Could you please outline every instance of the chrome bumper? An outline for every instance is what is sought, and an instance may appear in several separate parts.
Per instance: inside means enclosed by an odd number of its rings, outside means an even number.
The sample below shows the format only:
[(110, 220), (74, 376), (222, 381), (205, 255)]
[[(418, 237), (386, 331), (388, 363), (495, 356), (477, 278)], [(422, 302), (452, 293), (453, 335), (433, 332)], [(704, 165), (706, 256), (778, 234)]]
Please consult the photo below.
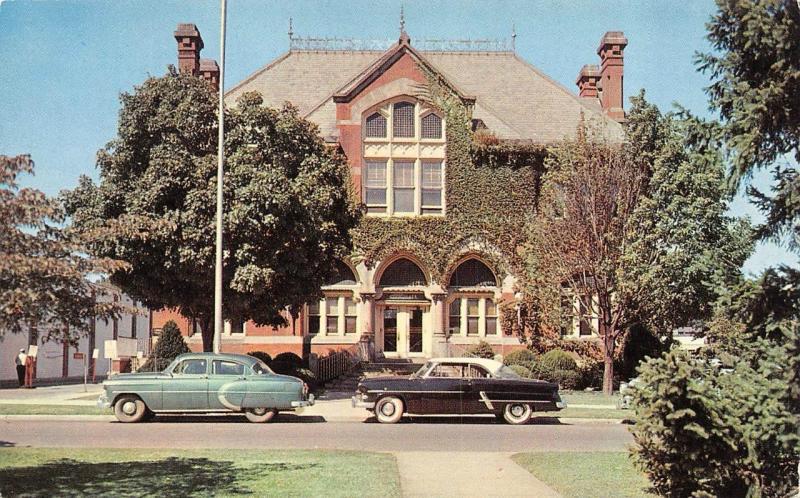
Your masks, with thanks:
[(358, 396), (353, 396), (351, 399), (351, 403), (353, 408), (365, 408), (372, 411), (375, 407), (376, 402), (370, 402), (361, 400)]
[(556, 403), (556, 408), (560, 410), (560, 409), (564, 409), (567, 408), (567, 402), (564, 400), (559, 396), (559, 400)]
[(300, 408), (304, 407), (313, 406), (315, 403), (315, 398), (313, 394), (309, 394), (308, 399), (306, 400), (296, 401), (292, 401), (290, 405), (294, 408)]
[(98, 398), (97, 402), (96, 403), (98, 408), (105, 409), (110, 408), (111, 404), (107, 397), (105, 392), (103, 392)]

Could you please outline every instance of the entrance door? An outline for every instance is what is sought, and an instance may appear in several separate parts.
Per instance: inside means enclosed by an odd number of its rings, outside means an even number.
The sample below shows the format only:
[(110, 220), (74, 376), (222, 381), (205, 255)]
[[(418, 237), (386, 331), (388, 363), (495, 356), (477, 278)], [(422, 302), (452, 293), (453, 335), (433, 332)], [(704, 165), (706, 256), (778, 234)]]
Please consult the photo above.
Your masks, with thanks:
[(423, 309), (401, 306), (384, 308), (383, 315), (383, 351), (386, 356), (393, 357), (400, 357), (417, 356), (423, 354)]

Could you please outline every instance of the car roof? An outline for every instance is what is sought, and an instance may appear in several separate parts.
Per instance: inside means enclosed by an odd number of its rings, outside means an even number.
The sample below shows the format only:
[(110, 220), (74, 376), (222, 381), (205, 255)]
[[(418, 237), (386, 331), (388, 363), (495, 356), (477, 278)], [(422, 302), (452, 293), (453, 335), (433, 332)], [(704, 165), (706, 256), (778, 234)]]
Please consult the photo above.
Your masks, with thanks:
[(194, 353), (185, 353), (180, 355), (175, 359), (197, 358), (215, 360), (234, 360), (244, 362), (249, 364), (253, 364), (259, 361), (257, 358), (249, 355), (230, 353), (192, 352)]
[(483, 358), (467, 357), (448, 357), (444, 358), (433, 358), (427, 361), (445, 364), (452, 363), (468, 363), (480, 365), (493, 373), (497, 371), (503, 364), (500, 362), (495, 360)]

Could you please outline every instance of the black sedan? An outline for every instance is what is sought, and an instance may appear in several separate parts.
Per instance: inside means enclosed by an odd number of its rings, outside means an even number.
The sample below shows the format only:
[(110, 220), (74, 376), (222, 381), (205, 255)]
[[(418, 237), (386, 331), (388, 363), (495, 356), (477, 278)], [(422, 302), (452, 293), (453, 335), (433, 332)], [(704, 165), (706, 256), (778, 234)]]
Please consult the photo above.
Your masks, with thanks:
[(567, 407), (559, 395), (557, 384), (536, 380), (524, 379), (498, 361), (478, 358), (441, 358), (430, 360), (409, 377), (383, 377), (363, 380), (358, 386), (352, 401), (353, 407), (362, 407), (374, 413), (378, 421), (384, 423), (396, 423), (406, 414), (493, 415), (515, 425), (528, 423), (534, 411), (554, 411)]

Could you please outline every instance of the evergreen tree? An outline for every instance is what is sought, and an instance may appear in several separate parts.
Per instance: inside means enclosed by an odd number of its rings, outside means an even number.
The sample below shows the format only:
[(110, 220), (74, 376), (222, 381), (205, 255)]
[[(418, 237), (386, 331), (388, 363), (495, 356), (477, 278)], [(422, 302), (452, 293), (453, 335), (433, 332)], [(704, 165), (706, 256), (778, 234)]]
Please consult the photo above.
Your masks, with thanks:
[(183, 337), (177, 324), (174, 321), (170, 320), (164, 324), (155, 346), (152, 351), (150, 357), (140, 370), (147, 371), (158, 371), (162, 370), (172, 362), (178, 355), (191, 352)]

